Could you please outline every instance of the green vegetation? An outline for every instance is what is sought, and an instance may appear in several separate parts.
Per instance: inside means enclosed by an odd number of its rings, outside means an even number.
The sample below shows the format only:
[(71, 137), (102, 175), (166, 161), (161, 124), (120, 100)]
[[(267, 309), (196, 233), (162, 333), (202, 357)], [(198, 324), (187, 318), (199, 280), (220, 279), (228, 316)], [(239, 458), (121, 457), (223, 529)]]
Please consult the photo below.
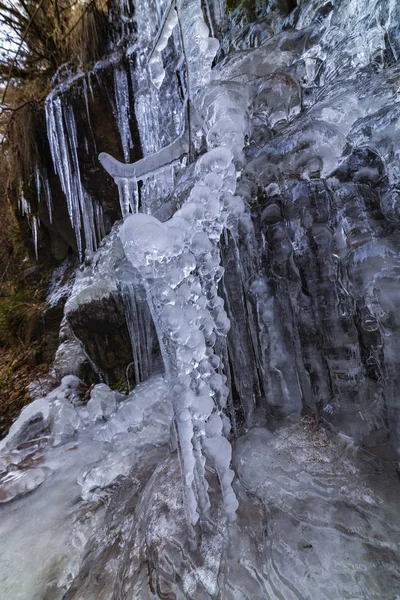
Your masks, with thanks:
[(31, 399), (27, 390), (28, 384), (46, 373), (49, 368), (48, 364), (38, 361), (38, 356), (40, 356), (40, 350), (37, 344), (31, 344), (28, 346), (21, 346), (5, 349), (0, 346), (0, 438), (6, 434), (13, 421), (18, 415), (20, 411)]
[(19, 290), (6, 297), (0, 297), (0, 343), (6, 347), (11, 347), (21, 342), (27, 344), (32, 341), (34, 331), (40, 314), (46, 306), (47, 303), (39, 301), (28, 287), (24, 290)]
[(27, 237), (26, 222), (18, 223), (7, 202), (3, 201), (0, 205), (0, 216), (4, 224), (3, 234), (0, 239), (0, 437), (4, 435), (22, 408), (30, 399), (26, 386), (34, 379), (48, 371), (49, 366), (43, 358), (43, 339), (36, 339), (44, 309), (47, 305), (44, 300), (47, 287), (49, 270), (31, 261), (25, 242)]

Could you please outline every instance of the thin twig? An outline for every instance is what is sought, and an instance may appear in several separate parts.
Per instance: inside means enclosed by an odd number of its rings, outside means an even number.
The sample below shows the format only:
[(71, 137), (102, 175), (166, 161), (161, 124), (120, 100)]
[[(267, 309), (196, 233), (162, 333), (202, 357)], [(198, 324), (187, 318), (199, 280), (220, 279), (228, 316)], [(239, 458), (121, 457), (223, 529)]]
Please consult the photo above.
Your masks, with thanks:
[(33, 104), (40, 103), (45, 97), (44, 95), (44, 97), (38, 100), (37, 99), (33, 100), (28, 100), (24, 102), (15, 108), (10, 107), (6, 105), (0, 105), (0, 110), (4, 112), (8, 111), (12, 112), (16, 112), (23, 108), (24, 107), (29, 104)]
[(63, 36), (62, 41), (64, 41), (74, 30), (80, 22), (91, 7), (94, 3), (95, 5), (96, 0), (91, 0), (86, 6), (85, 10), (82, 13), (75, 23), (67, 33)]

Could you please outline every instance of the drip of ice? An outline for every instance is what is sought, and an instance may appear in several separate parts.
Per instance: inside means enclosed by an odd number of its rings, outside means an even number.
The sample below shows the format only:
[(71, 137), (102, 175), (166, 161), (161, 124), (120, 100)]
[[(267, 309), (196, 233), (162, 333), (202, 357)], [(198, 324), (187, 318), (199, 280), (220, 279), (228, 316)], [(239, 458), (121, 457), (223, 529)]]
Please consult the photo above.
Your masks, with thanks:
[(171, 4), (168, 10), (166, 10), (154, 47), (149, 58), (149, 66), (151, 81), (158, 90), (161, 86), (165, 77), (165, 71), (163, 67), (162, 57), (161, 53), (165, 49), (172, 34), (173, 30), (178, 23), (178, 15), (175, 6), (175, 0), (172, 0)]
[(19, 198), (19, 205), (20, 211), (22, 216), (29, 215), (31, 211), (30, 205), (28, 201), (26, 199), (23, 194), (23, 191), (21, 191), (21, 194)]
[(136, 177), (134, 175), (130, 178), (124, 177), (115, 177), (115, 181), (118, 187), (120, 205), (122, 218), (125, 219), (129, 213), (133, 213), (138, 212), (138, 189)]
[(40, 203), (41, 195), (41, 191), (40, 172), (39, 168), (36, 164), (35, 173), (36, 187), (37, 191), (37, 195), (38, 203)]
[(40, 203), (41, 198), (42, 194), (42, 189), (44, 194), (48, 211), (50, 223), (52, 223), (52, 204), (51, 191), (47, 175), (47, 171), (45, 167), (40, 168), (37, 166), (35, 170), (36, 186), (38, 203)]
[(42, 178), (43, 186), (46, 202), (46, 203), (48, 210), (50, 223), (52, 223), (53, 216), (53, 212), (52, 201), (51, 191), (47, 175), (47, 172), (44, 177), (43, 175)]
[[(153, 371), (153, 360), (152, 356), (153, 342), (153, 332), (150, 320), (146, 316), (147, 303), (142, 290), (135, 280), (131, 280), (125, 283), (119, 279), (121, 296), (124, 304), (127, 325), (131, 342), (135, 380), (137, 383), (145, 381), (150, 377)], [(118, 267), (116, 271), (118, 278), (122, 277)]]

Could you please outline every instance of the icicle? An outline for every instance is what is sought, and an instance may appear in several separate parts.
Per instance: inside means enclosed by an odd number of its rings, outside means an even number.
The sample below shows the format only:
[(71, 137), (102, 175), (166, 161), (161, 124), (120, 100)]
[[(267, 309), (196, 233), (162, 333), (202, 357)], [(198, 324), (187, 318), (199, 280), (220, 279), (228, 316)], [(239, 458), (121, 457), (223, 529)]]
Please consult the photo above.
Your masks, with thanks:
[(135, 381), (140, 382), (142, 381), (139, 370), (139, 338), (137, 330), (134, 326), (138, 324), (138, 319), (137, 308), (135, 300), (135, 293), (133, 285), (124, 285), (121, 290), (121, 294), (125, 310), (126, 321), (131, 343), (134, 367)]
[(30, 213), (30, 206), (29, 204), (23, 195), (23, 192), (19, 199), (19, 201), (20, 211), (22, 216), (29, 215)]
[(76, 238), (79, 254), (82, 255), (81, 231), (81, 224), (78, 200), (75, 193), (74, 186), (74, 181), (71, 162), (68, 147), (68, 141), (66, 132), (64, 127), (62, 106), (60, 97), (53, 97), (51, 94), (46, 101), (46, 117), (48, 138), (54, 166), (55, 172), (59, 176), (62, 189), (66, 197), (69, 216)]
[(148, 60), (151, 81), (158, 90), (160, 88), (165, 77), (165, 71), (163, 67), (163, 63), (161, 53), (166, 47), (174, 29), (178, 22), (178, 18), (175, 6), (175, 0), (171, 2), (170, 8), (166, 12), (166, 14), (158, 34), (156, 38), (156, 42)]
[(51, 191), (49, 183), (47, 176), (47, 171), (44, 178), (42, 175), (42, 179), (44, 191), (49, 217), (50, 223), (52, 223), (52, 202)]
[(72, 175), (72, 187), (79, 204), (78, 212), (80, 212), (83, 222), (84, 235), (85, 235), (86, 248), (93, 252), (96, 246), (96, 240), (94, 222), (93, 205), (89, 196), (82, 186), (81, 180), (79, 163), (77, 151), (77, 137), (76, 124), (72, 108), (68, 105), (65, 110), (65, 118), (71, 156), (72, 156), (73, 171), (71, 171)]
[(41, 192), (41, 188), (40, 173), (38, 166), (36, 166), (35, 171), (36, 187), (37, 191), (37, 195), (38, 203), (40, 203)]
[(98, 242), (100, 242), (106, 234), (105, 232), (104, 219), (103, 210), (101, 205), (96, 201), (94, 203), (94, 215), (95, 223), (97, 238)]
[(150, 377), (153, 370), (152, 360), (154, 335), (146, 297), (143, 292), (143, 289), (136, 280), (125, 282), (126, 276), (122, 275), (122, 281), (120, 281), (120, 292), (125, 311), (125, 315), (131, 343), (135, 378), (136, 382), (142, 382), (146, 380)]
[(32, 232), (34, 245), (35, 253), (36, 260), (38, 260), (38, 230), (39, 224), (36, 216), (34, 214), (32, 217)]
[[(88, 91), (88, 84), (85, 76), (83, 79), (83, 88), (85, 105), (87, 120), (91, 134), (94, 146), (94, 152), (97, 153), (97, 147), (95, 138), (91, 124), (90, 114), (89, 110)], [(87, 77), (88, 77), (90, 91), (93, 99), (93, 92), (91, 88), (90, 81), (90, 72)], [(85, 141), (87, 148), (87, 152), (89, 152), (88, 147), (88, 141), (85, 137)]]
[(47, 172), (44, 167), (41, 171), (37, 165), (36, 167), (35, 172), (37, 195), (38, 203), (40, 203), (41, 197), (41, 192), (43, 188), (45, 198), (49, 216), (50, 223), (52, 223), (52, 209), (51, 192), (47, 176)]
[(131, 206), (130, 193), (130, 188), (129, 179), (125, 178), (115, 178), (115, 181), (118, 187), (120, 205), (122, 218), (125, 219), (129, 215)]
[(114, 88), (116, 112), (116, 116), (124, 155), (125, 162), (129, 163), (130, 155), (130, 149), (133, 148), (133, 143), (130, 128), (130, 107), (129, 88), (127, 74), (124, 68), (120, 67), (114, 68)]

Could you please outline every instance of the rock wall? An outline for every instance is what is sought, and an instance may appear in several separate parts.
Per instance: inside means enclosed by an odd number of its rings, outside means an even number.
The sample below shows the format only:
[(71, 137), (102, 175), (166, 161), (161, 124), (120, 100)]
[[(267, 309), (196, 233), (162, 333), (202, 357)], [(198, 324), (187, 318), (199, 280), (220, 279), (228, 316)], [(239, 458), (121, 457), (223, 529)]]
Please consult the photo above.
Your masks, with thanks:
[[(295, 419), (308, 410), (374, 451), (389, 454), (389, 437), (398, 446), (398, 404), (395, 391), (399, 375), (397, 288), (399, 263), (398, 169), (397, 100), (399, 37), (396, 3), (346, 1), (342, 3), (297, 2), (298, 6), (270, 3), (235, 9), (226, 19), (213, 1), (205, 9), (206, 20), (220, 38), (221, 47), (213, 69), (230, 81), (241, 82), (249, 92), (247, 144), (238, 169), (238, 188), (248, 207), (235, 238), (227, 234), (220, 247), (225, 276), (220, 285), (231, 324), (224, 362), (238, 428), (267, 423), (274, 427), (287, 418)], [(150, 48), (160, 17), (156, 4), (147, 8), (155, 23), (137, 8), (133, 20), (140, 25), (144, 42), (133, 41), (139, 28), (130, 33), (132, 43), (119, 48), (117, 55), (100, 63), (87, 75), (70, 76), (52, 92), (48, 106), (60, 99), (63, 112), (58, 138), (65, 140), (72, 163), (74, 142), (79, 166), (79, 180), (91, 206), (96, 244), (120, 216), (117, 187), (100, 165), (96, 154), (105, 150), (120, 160), (133, 162), (169, 144), (182, 128), (186, 73), (178, 34), (172, 36), (162, 54), (166, 77), (157, 91), (143, 73), (143, 48)], [(132, 361), (129, 332), (125, 321), (121, 290), (116, 288), (111, 296), (96, 298), (67, 314), (74, 335), (81, 340), (88, 357), (110, 381), (119, 379)], [(77, 236), (87, 245), (83, 223), (78, 233), (71, 227), (66, 202), (48, 152), (46, 165), (53, 201), (53, 223), (49, 221), (45, 202), (40, 203), (39, 212), (44, 227), (50, 232), (51, 252), (59, 259), (70, 249), (78, 253)], [(188, 194), (191, 167), (179, 169), (166, 187), (158, 176), (139, 187), (139, 210), (156, 213), (162, 220), (169, 217)], [(75, 143), (67, 118), (72, 110), (77, 133)], [(77, 179), (71, 162), (71, 186)], [(201, 126), (196, 148), (201, 151)]]

